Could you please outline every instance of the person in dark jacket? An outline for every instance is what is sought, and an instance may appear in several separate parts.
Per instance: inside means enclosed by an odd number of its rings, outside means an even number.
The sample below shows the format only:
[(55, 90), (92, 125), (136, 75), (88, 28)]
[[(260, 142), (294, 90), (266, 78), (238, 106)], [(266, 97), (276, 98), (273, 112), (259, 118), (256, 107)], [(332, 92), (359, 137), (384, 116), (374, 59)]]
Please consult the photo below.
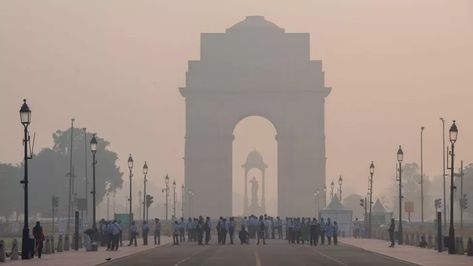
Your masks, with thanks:
[(33, 229), (33, 234), (35, 241), (35, 245), (38, 257), (38, 258), (42, 258), (41, 257), (43, 246), (43, 242), (45, 238), (42, 227), (41, 226), (39, 221), (37, 221), (35, 226)]
[(394, 247), (394, 237), (395, 225), (395, 221), (393, 217), (391, 220), (391, 222), (390, 226), (388, 230), (391, 243), (392, 244), (388, 247)]

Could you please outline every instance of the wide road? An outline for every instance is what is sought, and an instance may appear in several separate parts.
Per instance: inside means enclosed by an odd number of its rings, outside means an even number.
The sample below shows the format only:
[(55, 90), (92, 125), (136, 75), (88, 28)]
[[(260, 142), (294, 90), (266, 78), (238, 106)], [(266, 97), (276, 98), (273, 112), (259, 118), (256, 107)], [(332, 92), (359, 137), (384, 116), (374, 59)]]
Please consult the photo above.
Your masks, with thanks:
[(186, 242), (177, 246), (172, 245), (168, 245), (153, 249), (137, 254), (131, 256), (106, 263), (106, 265), (124, 266), (133, 265), (137, 266), (146, 265), (186, 266), (197, 265), (221, 266), (242, 265), (268, 266), (285, 265), (293, 266), (298, 265), (358, 265), (362, 266), (373, 265), (380, 265), (384, 266), (397, 265), (412, 265), (414, 264), (401, 261), (378, 254), (366, 251), (352, 246), (341, 244), (337, 246), (320, 246), (315, 247), (308, 245), (289, 245), (286, 241), (276, 240), (269, 240), (266, 245), (256, 245), (254, 240), (248, 245), (241, 246), (240, 244), (230, 245), (220, 245), (214, 244), (206, 246), (199, 246), (194, 243), (190, 243)]

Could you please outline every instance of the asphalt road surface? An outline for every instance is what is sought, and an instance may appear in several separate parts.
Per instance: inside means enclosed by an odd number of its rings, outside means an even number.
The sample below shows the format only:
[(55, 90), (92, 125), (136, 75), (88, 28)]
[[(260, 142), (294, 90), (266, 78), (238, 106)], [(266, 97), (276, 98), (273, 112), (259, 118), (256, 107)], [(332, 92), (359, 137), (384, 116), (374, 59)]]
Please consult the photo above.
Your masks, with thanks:
[(241, 246), (240, 244), (230, 245), (220, 245), (214, 244), (206, 246), (199, 246), (194, 243), (185, 242), (177, 246), (172, 245), (168, 245), (142, 252), (125, 258), (113, 260), (103, 265), (127, 266), (130, 265), (142, 266), (140, 265), (157, 265), (184, 266), (199, 265), (221, 266), (244, 265), (266, 266), (287, 265), (291, 266), (300, 265), (358, 265), (362, 266), (375, 265), (389, 266), (392, 265), (415, 265), (395, 259), (347, 245), (341, 244), (337, 246), (320, 246), (315, 247), (308, 245), (289, 245), (286, 241), (276, 240), (269, 240), (266, 245), (261, 245), (257, 246), (254, 241), (248, 245)]

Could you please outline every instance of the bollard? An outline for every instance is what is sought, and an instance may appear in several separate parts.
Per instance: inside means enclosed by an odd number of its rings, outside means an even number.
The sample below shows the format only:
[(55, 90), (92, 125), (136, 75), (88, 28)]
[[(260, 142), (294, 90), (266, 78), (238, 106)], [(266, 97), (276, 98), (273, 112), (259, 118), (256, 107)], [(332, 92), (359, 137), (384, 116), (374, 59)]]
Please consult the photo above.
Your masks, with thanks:
[(63, 246), (62, 235), (60, 235), (58, 239), (57, 250), (57, 252), (62, 252), (63, 250)]
[(434, 246), (432, 241), (432, 237), (429, 233), (427, 241), (427, 247), (430, 249), (434, 248), (436, 246)]
[(13, 260), (17, 260), (19, 259), (18, 248), (18, 243), (17, 239), (14, 239), (12, 243), (12, 249), (10, 255), (10, 259)]
[(0, 262), (5, 262), (6, 255), (5, 252), (5, 247), (4, 240), (0, 240)]
[(54, 237), (54, 235), (51, 235), (51, 240), (50, 238), (51, 242), (51, 253), (54, 254), (55, 252)]
[(456, 237), (456, 245), (455, 243), (456, 254), (459, 254), (464, 255), (464, 252), (463, 241), (462, 237)]
[(469, 256), (473, 256), (473, 241), (471, 237), (469, 237), (467, 244), (467, 255)]
[(51, 237), (47, 236), (45, 238), (45, 247), (44, 254), (50, 254), (51, 252), (51, 245), (50, 238)]
[(65, 235), (64, 242), (64, 246), (63, 250), (65, 251), (69, 251), (70, 249), (69, 235)]

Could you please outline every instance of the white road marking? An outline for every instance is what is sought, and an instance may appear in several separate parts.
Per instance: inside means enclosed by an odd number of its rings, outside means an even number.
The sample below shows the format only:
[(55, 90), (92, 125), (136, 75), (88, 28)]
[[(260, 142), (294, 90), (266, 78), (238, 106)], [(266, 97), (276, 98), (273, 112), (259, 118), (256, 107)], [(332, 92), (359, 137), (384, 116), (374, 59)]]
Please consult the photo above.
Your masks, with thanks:
[(208, 250), (208, 248), (204, 248), (206, 249), (198, 250), (200, 251), (196, 252), (188, 257), (185, 258), (179, 261), (175, 264), (174, 265), (174, 266), (178, 266), (183, 263), (187, 261), (196, 255), (197, 255), (203, 252), (204, 251)]
[(257, 249), (254, 249), (254, 252), (256, 260), (256, 266), (262, 266), (260, 257), (258, 252)]
[(340, 265), (347, 266), (347, 264), (343, 263), (343, 262), (336, 259), (319, 251), (314, 249), (314, 251), (326, 258), (335, 262), (339, 264)]

